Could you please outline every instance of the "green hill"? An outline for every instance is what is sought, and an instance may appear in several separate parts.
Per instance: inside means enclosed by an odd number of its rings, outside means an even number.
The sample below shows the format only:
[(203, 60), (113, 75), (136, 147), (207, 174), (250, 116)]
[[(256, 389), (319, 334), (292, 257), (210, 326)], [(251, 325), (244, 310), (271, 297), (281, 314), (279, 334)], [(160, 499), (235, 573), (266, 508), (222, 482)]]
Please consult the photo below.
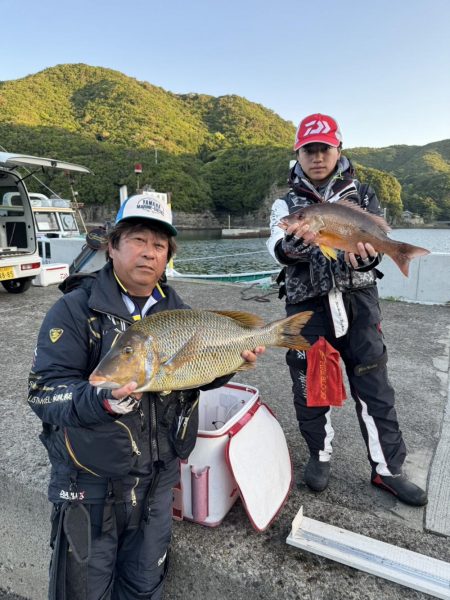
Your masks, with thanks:
[(378, 149), (368, 148), (353, 148), (348, 153), (355, 163), (387, 172), (392, 175), (401, 183), (403, 204), (405, 208), (417, 213), (430, 220), (439, 219), (450, 220), (450, 140), (444, 140), (421, 146), (408, 146), (404, 145)]
[[(132, 165), (138, 162), (144, 166), (140, 184), (151, 184), (155, 189), (172, 192), (174, 210), (193, 212), (209, 209), (219, 213), (243, 214), (257, 210), (273, 184), (285, 185), (295, 130), (293, 123), (284, 120), (267, 108), (235, 95), (216, 97), (198, 94), (177, 95), (110, 69), (79, 64), (57, 65), (19, 80), (0, 82), (0, 144), (8, 151), (50, 156), (84, 164), (94, 172), (95, 176), (76, 179), (75, 185), (83, 202), (90, 203), (118, 204), (118, 184), (126, 183), (131, 191), (137, 185)], [(361, 176), (371, 181), (392, 215), (399, 215), (403, 205), (424, 214), (450, 218), (449, 173), (450, 139), (422, 147), (396, 146), (382, 149), (356, 148), (347, 152), (354, 161)], [(50, 185), (62, 195), (69, 195), (69, 181), (63, 176), (55, 176)]]

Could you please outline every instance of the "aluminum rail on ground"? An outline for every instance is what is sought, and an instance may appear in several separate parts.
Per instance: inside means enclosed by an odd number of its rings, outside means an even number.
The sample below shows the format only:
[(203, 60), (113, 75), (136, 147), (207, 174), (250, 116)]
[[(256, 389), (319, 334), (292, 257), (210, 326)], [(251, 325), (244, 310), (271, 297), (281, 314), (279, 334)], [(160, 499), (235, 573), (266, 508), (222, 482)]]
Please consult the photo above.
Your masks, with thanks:
[(292, 522), (292, 530), (286, 540), (288, 544), (355, 568), (445, 600), (450, 600), (450, 563), (436, 559), (355, 533), (312, 519), (303, 516), (302, 506)]

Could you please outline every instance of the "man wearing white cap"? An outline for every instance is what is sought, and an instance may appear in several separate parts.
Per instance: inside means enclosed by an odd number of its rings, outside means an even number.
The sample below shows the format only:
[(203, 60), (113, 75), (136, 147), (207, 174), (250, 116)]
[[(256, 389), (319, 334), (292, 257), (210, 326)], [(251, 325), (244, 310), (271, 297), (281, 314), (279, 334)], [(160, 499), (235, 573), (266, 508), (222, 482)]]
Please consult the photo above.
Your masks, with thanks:
[[(120, 207), (113, 230), (109, 233), (108, 262), (96, 275), (77, 274), (68, 278), (62, 287), (64, 295), (48, 312), (41, 327), (29, 382), (29, 404), (43, 422), (42, 440), (48, 452), (52, 466), (48, 495), (53, 504), (51, 545), (53, 549), (49, 593), (50, 600), (133, 600), (140, 598), (161, 600), (167, 570), (172, 518), (172, 489), (179, 479), (179, 458), (187, 458), (195, 444), (198, 425), (198, 389), (171, 393), (162, 397), (155, 393), (132, 394), (138, 385), (133, 381), (117, 390), (98, 389), (88, 384), (89, 375), (120, 334), (135, 321), (158, 311), (189, 308), (165, 281), (165, 267), (177, 248), (174, 238), (177, 234), (169, 207), (155, 196), (144, 194), (131, 197)], [(253, 362), (263, 347), (244, 353), (243, 358)], [(201, 389), (222, 386), (230, 378), (222, 378)]]
[[(284, 265), (282, 293), (286, 296), (286, 310), (288, 315), (311, 309), (315, 313), (301, 333), (312, 345), (312, 349), (307, 352), (288, 351), (287, 359), (293, 383), (294, 403), (301, 433), (307, 444), (310, 455), (304, 474), (305, 482), (312, 491), (321, 492), (328, 486), (334, 433), (331, 421), (331, 406), (340, 404), (343, 399), (339, 365), (339, 352), (344, 362), (371, 468), (371, 483), (410, 505), (421, 506), (427, 503), (426, 493), (408, 480), (402, 471), (406, 450), (394, 406), (394, 392), (387, 376), (387, 354), (380, 325), (381, 319), (376, 281), (380, 274), (375, 267), (382, 259), (370, 244), (358, 243), (359, 255), (338, 251), (337, 260), (328, 260), (314, 242), (315, 236), (304, 222), (298, 220), (284, 231), (279, 226), (281, 219), (303, 207), (318, 203), (351, 200), (369, 212), (380, 214), (380, 206), (373, 189), (355, 179), (352, 164), (341, 152), (342, 136), (337, 121), (328, 115), (317, 113), (308, 116), (301, 121), (296, 133), (294, 148), (297, 160), (290, 173), (290, 192), (273, 203), (271, 217), (271, 236), (267, 243), (269, 251), (280, 264)], [(315, 389), (323, 383), (313, 370), (318, 363), (318, 348), (329, 358), (328, 368), (334, 375), (321, 390)], [(329, 391), (325, 402), (316, 392)]]

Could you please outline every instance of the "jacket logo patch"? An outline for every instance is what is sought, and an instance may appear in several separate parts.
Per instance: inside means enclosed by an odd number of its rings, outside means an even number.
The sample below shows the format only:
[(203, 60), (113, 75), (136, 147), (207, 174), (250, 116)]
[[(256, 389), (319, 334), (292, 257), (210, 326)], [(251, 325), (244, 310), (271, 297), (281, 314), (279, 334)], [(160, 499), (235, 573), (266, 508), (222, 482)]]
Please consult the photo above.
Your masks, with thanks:
[(49, 331), (49, 335), (50, 339), (52, 342), (53, 343), (57, 342), (59, 340), (63, 333), (63, 329), (59, 328), (53, 328)]

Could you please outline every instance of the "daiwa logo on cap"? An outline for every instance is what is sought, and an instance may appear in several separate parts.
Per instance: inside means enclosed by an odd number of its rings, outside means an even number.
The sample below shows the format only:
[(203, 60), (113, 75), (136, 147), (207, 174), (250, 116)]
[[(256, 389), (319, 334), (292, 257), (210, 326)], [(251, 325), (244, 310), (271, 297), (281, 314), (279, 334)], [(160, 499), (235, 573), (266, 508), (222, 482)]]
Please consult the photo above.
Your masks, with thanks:
[(317, 113), (304, 118), (300, 123), (297, 130), (294, 148), (295, 151), (304, 146), (315, 142), (322, 143), (335, 147), (339, 147), (342, 142), (342, 135), (338, 123), (330, 116)]
[(172, 224), (172, 215), (170, 206), (164, 200), (150, 194), (139, 194), (128, 198), (121, 206), (117, 215), (115, 223), (117, 224), (124, 220), (133, 219), (146, 219), (157, 222), (165, 228), (171, 236), (177, 235), (177, 230)]

